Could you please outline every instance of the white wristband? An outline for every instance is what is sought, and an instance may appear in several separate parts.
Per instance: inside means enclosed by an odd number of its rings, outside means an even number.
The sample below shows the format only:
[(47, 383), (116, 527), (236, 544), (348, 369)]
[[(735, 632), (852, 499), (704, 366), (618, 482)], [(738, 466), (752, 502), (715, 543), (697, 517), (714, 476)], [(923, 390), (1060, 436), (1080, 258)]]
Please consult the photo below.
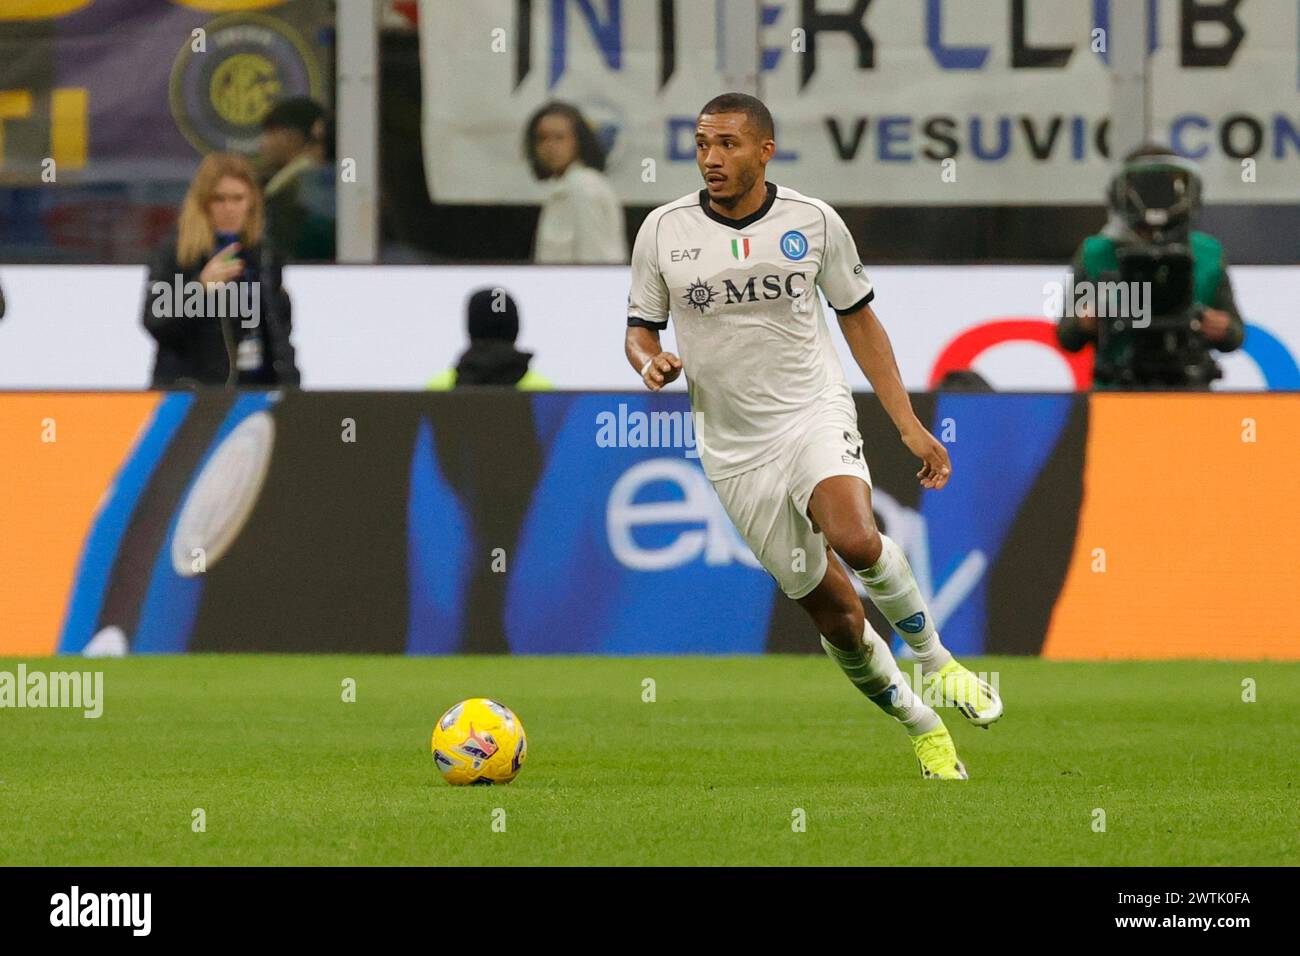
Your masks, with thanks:
[(647, 360), (647, 361), (642, 368), (640, 374), (643, 379), (646, 375), (646, 374), (654, 362), (654, 356)]

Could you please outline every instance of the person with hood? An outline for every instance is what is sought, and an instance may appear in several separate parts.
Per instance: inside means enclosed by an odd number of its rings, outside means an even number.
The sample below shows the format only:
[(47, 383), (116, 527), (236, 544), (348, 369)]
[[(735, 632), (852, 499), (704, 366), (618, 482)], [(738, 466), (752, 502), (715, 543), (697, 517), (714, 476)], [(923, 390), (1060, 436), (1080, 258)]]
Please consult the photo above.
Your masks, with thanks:
[(522, 390), (544, 390), (552, 388), (550, 381), (529, 367), (533, 354), (519, 350), (514, 346), (519, 330), (518, 310), (514, 299), (502, 288), (482, 288), (470, 295), (467, 306), (467, 324), (470, 343), (455, 365), (433, 377), (426, 386), (430, 390), (445, 390), (468, 386), (497, 386), (512, 387)]

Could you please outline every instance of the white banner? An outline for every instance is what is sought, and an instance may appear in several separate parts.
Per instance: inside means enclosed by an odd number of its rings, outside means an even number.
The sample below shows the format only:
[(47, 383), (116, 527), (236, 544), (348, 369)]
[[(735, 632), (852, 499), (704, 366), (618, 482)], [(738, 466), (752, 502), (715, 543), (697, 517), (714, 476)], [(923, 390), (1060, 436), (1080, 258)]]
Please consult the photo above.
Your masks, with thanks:
[[(760, 93), (776, 117), (778, 153), (768, 177), (836, 204), (1101, 203), (1108, 172), (1109, 53), (1112, 0), (784, 0), (760, 3)], [(727, 29), (724, 0), (421, 0), (420, 19), (424, 89), (424, 149), (431, 192), (441, 202), (533, 202), (540, 196), (521, 149), (526, 120), (540, 104), (555, 98), (576, 104), (612, 145), (607, 173), (620, 197), (629, 204), (658, 205), (700, 187), (692, 140), (696, 111), (722, 89), (722, 39)], [(1300, 199), (1300, 15), (1293, 0), (1216, 3), (1158, 0), (1149, 38), (1153, 137), (1202, 163), (1209, 202), (1285, 202)]]
[[(561, 389), (638, 389), (641, 383), (623, 356), (628, 267), (472, 266), (291, 266), (285, 273), (293, 302), (294, 336), (304, 387), (316, 389), (420, 389), (436, 373), (454, 364), (466, 345), (464, 305), (471, 292), (484, 287), (505, 289), (518, 303), (521, 327), (519, 347), (535, 353), (533, 367)], [(1057, 267), (960, 266), (894, 266), (869, 270), (877, 294), (873, 306), (888, 330), (906, 387), (924, 391), (948, 369), (969, 364), (999, 390), (1069, 390), (1084, 381), (1054, 343), (1053, 323), (1043, 315), (1050, 284), (1064, 280), (1065, 272)], [(0, 323), (0, 389), (140, 389), (149, 382), (155, 346), (141, 324), (145, 276), (144, 267), (96, 266), (0, 267), (9, 312)], [(1249, 325), (1245, 348), (1221, 358), (1225, 376), (1215, 387), (1231, 389), (1300, 388), (1300, 267), (1238, 266), (1230, 270), (1237, 302)], [(832, 332), (853, 388), (868, 389), (837, 328)], [(664, 346), (675, 349), (671, 325)]]

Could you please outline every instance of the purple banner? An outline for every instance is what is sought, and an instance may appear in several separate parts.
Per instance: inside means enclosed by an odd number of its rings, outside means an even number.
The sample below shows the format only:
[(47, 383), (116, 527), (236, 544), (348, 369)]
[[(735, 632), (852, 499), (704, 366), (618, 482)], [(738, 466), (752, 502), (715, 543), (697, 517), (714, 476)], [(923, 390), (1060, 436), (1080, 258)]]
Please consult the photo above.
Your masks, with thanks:
[(96, 0), (63, 15), (38, 19), (0, 20), (0, 120), (3, 124), (0, 172), (9, 184), (50, 182), (46, 170), (52, 158), (59, 183), (124, 182), (189, 179), (202, 155), (214, 150), (254, 153), (261, 119), (277, 99), (306, 94), (329, 106), (332, 99), (333, 4), (326, 0), (293, 0), (278, 4), (247, 0), (248, 9), (214, 15), (175, 0)]

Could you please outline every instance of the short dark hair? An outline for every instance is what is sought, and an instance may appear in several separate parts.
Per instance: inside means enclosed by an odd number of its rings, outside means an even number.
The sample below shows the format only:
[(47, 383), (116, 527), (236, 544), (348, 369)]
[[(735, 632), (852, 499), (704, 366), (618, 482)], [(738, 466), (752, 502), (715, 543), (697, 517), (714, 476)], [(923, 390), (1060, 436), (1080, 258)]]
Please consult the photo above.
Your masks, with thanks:
[(288, 129), (298, 132), (305, 138), (311, 140), (315, 123), (326, 118), (326, 110), (309, 97), (301, 96), (280, 100), (267, 112), (262, 121), (261, 128), (265, 131), (277, 129)]
[(770, 112), (762, 101), (751, 95), (738, 92), (730, 92), (714, 97), (700, 110), (699, 116), (726, 113), (742, 113), (763, 139), (774, 139), (774, 123)]
[(578, 145), (578, 160), (592, 169), (604, 172), (606, 157), (605, 151), (594, 131), (578, 108), (567, 102), (552, 101), (545, 104), (532, 114), (526, 125), (524, 139), (524, 153), (536, 178), (540, 180), (548, 177), (549, 172), (539, 161), (536, 150), (537, 129), (542, 119), (550, 115), (563, 115), (572, 121)]

